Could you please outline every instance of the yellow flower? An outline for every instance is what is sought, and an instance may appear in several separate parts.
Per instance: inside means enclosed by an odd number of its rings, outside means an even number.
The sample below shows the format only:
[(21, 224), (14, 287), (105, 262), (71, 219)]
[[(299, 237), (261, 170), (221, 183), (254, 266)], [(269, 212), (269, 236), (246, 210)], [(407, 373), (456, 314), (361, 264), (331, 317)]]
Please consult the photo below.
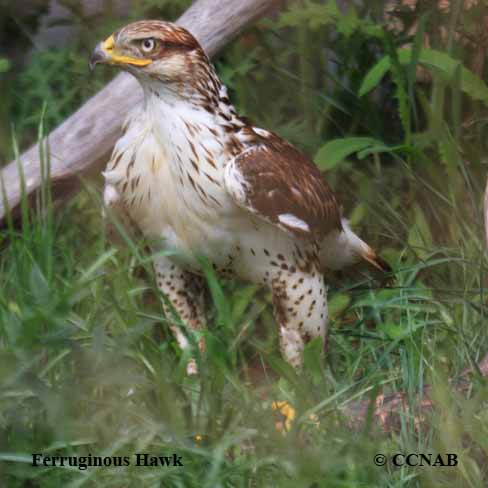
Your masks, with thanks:
[(290, 430), (294, 420), (296, 416), (296, 412), (294, 408), (289, 404), (285, 401), (278, 401), (272, 403), (272, 409), (280, 414), (284, 417), (284, 429), (283, 426), (283, 419), (278, 420), (275, 424), (278, 431), (282, 432)]

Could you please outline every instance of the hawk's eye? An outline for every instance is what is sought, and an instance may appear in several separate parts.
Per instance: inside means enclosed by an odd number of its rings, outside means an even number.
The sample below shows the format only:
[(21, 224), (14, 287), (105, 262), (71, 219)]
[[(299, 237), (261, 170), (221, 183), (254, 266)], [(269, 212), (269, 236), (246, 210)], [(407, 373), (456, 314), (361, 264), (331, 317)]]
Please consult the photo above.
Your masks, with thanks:
[(154, 39), (152, 38), (146, 38), (148, 39), (144, 39), (141, 44), (142, 51), (143, 51), (146, 53), (148, 53), (154, 50), (156, 43)]

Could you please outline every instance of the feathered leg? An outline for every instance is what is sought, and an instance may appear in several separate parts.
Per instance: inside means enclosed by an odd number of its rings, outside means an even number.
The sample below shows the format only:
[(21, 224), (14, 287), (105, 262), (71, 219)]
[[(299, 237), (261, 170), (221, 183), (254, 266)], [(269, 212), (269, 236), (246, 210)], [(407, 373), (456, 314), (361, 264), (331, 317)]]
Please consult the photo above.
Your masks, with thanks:
[(327, 325), (327, 291), (322, 273), (319, 271), (318, 248), (317, 244), (306, 242), (296, 242), (277, 232), (273, 228), (269, 228), (269, 234), (264, 236), (264, 230), (258, 237), (251, 232), (241, 237), (241, 254), (237, 273), (242, 279), (265, 285), (271, 289), (273, 296), (274, 314), (279, 327), (280, 345), (283, 357), (296, 368), (300, 368), (302, 364), (302, 355), (305, 344), (315, 337), (320, 337), (325, 341)]
[[(155, 260), (155, 270), (157, 283), (158, 287), (167, 298), (183, 322), (189, 328), (188, 332), (200, 330), (205, 327), (204, 298), (204, 280), (200, 277), (182, 269), (167, 258), (158, 256)], [(183, 350), (189, 347), (188, 339), (178, 326), (173, 323), (170, 327), (179, 345)], [(195, 359), (191, 358), (187, 366), (187, 374), (197, 374), (197, 367)], [(170, 308), (167, 303), (163, 299), (163, 308), (167, 318), (171, 320), (172, 316)], [(201, 339), (198, 344), (201, 351), (204, 351), (205, 347), (203, 339)]]
[[(205, 321), (203, 297), (204, 283), (202, 278), (181, 269), (165, 257), (157, 257), (155, 261), (155, 269), (158, 287), (167, 298), (184, 323), (192, 330), (199, 330), (204, 327)], [(108, 239), (113, 243), (118, 245), (122, 244), (122, 240), (118, 225), (131, 237), (137, 233), (137, 228), (131, 220), (119, 195), (115, 186), (111, 184), (106, 184), (104, 192), (104, 204), (103, 215)], [(180, 347), (185, 350), (189, 345), (187, 338), (176, 324), (171, 324), (170, 327)], [(197, 374), (196, 360), (191, 358), (187, 366), (187, 374)], [(168, 319), (172, 318), (171, 309), (163, 299), (163, 309)], [(202, 338), (199, 343), (200, 350), (204, 350), (205, 346)]]
[(320, 337), (325, 341), (327, 322), (327, 291), (322, 274), (315, 269), (301, 271), (284, 263), (291, 271), (283, 271), (274, 276), (271, 283), (275, 316), (280, 328), (280, 346), (283, 357), (292, 365), (297, 368), (301, 367), (304, 346), (315, 337)]

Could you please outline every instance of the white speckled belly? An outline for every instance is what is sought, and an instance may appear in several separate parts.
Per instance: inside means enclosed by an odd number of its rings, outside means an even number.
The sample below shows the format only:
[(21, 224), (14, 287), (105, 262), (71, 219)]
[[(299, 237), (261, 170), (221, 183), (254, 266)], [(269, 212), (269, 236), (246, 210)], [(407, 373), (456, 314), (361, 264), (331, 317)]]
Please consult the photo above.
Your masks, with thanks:
[[(197, 256), (203, 256), (220, 266), (225, 264), (237, 245), (237, 236), (230, 231), (230, 222), (235, 227), (235, 216), (241, 213), (223, 188), (216, 187), (208, 188), (208, 183), (203, 176), (203, 170), (193, 175), (194, 185), (189, 182), (185, 173), (179, 174), (171, 164), (172, 155), (159, 144), (151, 131), (133, 122), (124, 137), (120, 139), (105, 173), (107, 187), (113, 187), (122, 200), (132, 220), (156, 249), (169, 248), (181, 252), (183, 256), (174, 258), (192, 267), (198, 267)], [(199, 185), (212, 199), (205, 202), (195, 189), (195, 185)]]

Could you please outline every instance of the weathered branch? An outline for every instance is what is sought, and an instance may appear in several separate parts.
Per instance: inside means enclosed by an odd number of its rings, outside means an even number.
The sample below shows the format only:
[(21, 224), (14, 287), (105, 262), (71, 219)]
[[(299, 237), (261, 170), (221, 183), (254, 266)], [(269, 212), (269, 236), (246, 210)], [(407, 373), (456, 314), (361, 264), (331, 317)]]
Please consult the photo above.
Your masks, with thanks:
[[(78, 186), (79, 176), (88, 176), (97, 172), (103, 167), (120, 133), (121, 127), (129, 110), (142, 101), (142, 92), (138, 84), (130, 75), (121, 74), (87, 102), (48, 136), (50, 152), (51, 176), (54, 198), (58, 201), (63, 201), (69, 198)], [(245, 27), (282, 4), (282, 0), (197, 0), (176, 22), (190, 30), (200, 42), (209, 55), (213, 55), (241, 31)], [(4, 180), (5, 196), (0, 185), (0, 223), (4, 221), (6, 213), (4, 201), (8, 201), (8, 207), (14, 211), (18, 208), (21, 197), (21, 187), (17, 162), (12, 162), (1, 171), (0, 176)], [(39, 146), (35, 145), (20, 156), (28, 195), (33, 194), (41, 185), (40, 158)], [(87, 83), (89, 74), (87, 69)]]

